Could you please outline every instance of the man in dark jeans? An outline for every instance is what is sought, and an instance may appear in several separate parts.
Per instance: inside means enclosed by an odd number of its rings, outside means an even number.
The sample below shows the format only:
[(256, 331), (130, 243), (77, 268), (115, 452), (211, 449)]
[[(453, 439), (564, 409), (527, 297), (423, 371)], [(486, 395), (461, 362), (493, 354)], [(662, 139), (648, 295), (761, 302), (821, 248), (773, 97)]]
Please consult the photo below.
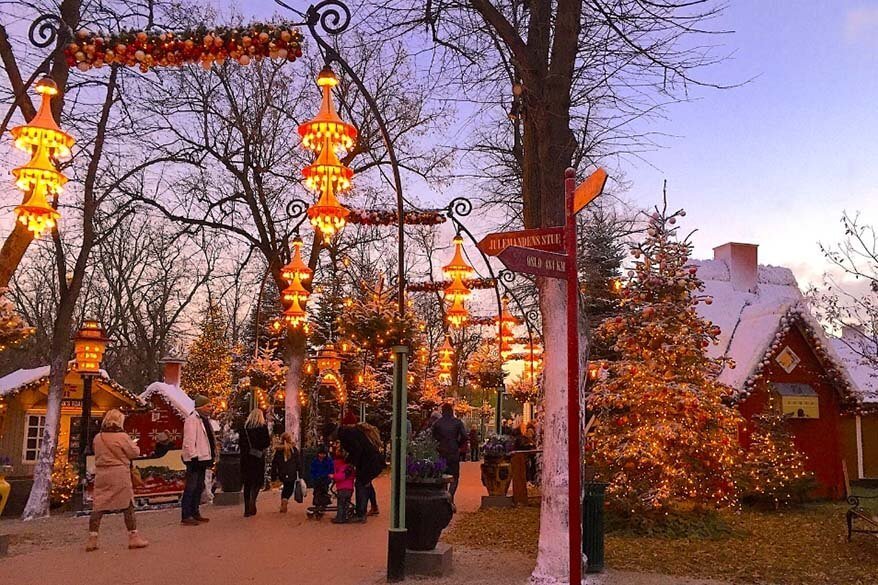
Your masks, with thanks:
[(432, 426), (433, 437), (438, 442), (438, 452), (446, 461), (448, 466), (447, 471), (453, 478), (449, 490), (453, 506), (454, 496), (459, 483), (460, 471), (460, 456), (461, 446), (467, 443), (467, 433), (463, 422), (454, 416), (453, 404), (447, 402), (442, 405), (442, 415)]
[(195, 409), (190, 413), (184, 423), (183, 442), (183, 451), (182, 456), (186, 466), (184, 491), (181, 500), (182, 524), (192, 526), (210, 521), (201, 515), (199, 508), (205, 485), (205, 477), (207, 469), (211, 466), (216, 455), (215, 439), (209, 416), (211, 412), (210, 401), (207, 397), (199, 395), (194, 398)]

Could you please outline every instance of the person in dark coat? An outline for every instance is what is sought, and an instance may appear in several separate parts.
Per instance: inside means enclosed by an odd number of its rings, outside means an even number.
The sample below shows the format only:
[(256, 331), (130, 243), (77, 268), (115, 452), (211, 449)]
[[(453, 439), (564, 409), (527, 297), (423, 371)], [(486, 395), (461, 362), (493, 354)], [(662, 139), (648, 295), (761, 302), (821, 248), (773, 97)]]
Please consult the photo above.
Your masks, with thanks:
[(288, 510), (288, 504), (290, 497), (294, 494), (295, 483), (301, 475), (300, 458), (298, 449), (294, 446), (292, 435), (286, 432), (281, 436), (282, 444), (275, 452), (271, 466), (271, 478), (274, 482), (278, 480), (282, 482), (281, 503), (280, 512), (285, 514)]
[(447, 471), (453, 478), (449, 490), (453, 504), (455, 493), (459, 483), (460, 471), (460, 447), (467, 442), (467, 433), (463, 422), (454, 416), (453, 404), (445, 402), (442, 406), (442, 415), (432, 426), (433, 437), (438, 443), (437, 448), (439, 453), (446, 461), (448, 466)]
[(257, 513), (256, 502), (260, 490), (264, 484), (265, 466), (265, 450), (271, 445), (271, 439), (265, 421), (263, 412), (258, 408), (253, 408), (243, 427), (239, 432), (241, 471), (243, 483), (244, 509), (244, 517), (250, 517)]
[(385, 460), (378, 447), (357, 423), (355, 417), (346, 416), (342, 421), (342, 425), (334, 433), (342, 447), (347, 454), (346, 461), (355, 467), (355, 494), (357, 516), (353, 521), (360, 522), (365, 522), (368, 502), (371, 491), (371, 482), (381, 473), (385, 466)]
[(475, 425), (470, 427), (469, 436), (469, 440), (471, 461), (479, 461), (479, 450), (480, 434)]
[(160, 458), (165, 456), (170, 451), (175, 449), (175, 444), (170, 438), (167, 432), (162, 431), (156, 434), (156, 441), (152, 458)]

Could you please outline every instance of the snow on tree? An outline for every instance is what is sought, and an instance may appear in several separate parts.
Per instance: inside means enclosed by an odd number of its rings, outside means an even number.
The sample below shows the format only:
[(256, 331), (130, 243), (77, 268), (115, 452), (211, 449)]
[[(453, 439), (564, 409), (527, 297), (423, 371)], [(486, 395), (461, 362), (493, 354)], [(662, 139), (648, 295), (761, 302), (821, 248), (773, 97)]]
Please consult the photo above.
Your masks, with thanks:
[(791, 503), (795, 497), (807, 490), (813, 475), (805, 469), (806, 458), (795, 446), (789, 427), (788, 418), (774, 403), (775, 399), (771, 393), (769, 403), (765, 411), (753, 417), (752, 421), (753, 427), (745, 453), (741, 481), (745, 499), (754, 501), (771, 503), (775, 508)]
[(183, 370), (181, 382), (182, 389), (191, 396), (202, 394), (216, 401), (227, 400), (232, 388), (232, 365), (233, 359), (232, 350), (226, 337), (226, 322), (219, 305), (211, 300), (203, 317), (199, 336), (189, 347), (186, 366)]
[(620, 314), (601, 323), (599, 334), (604, 335), (621, 359), (610, 363), (608, 376), (593, 386), (588, 407), (600, 417), (594, 429), (592, 458), (609, 480), (608, 494), (627, 511), (656, 511), (682, 503), (723, 507), (737, 503), (736, 475), (741, 460), (737, 432), (741, 419), (736, 409), (728, 404), (731, 389), (715, 381), (715, 375), (727, 360), (710, 358), (705, 352), (711, 343), (716, 343), (720, 328), (699, 317), (695, 309), (699, 303), (712, 303), (712, 298), (702, 294), (703, 284), (696, 275), (696, 267), (687, 265), (692, 247), (688, 240), (679, 240), (675, 223), (686, 213), (682, 210), (668, 216), (666, 206), (650, 216), (646, 240), (632, 248), (633, 263), (622, 296)]

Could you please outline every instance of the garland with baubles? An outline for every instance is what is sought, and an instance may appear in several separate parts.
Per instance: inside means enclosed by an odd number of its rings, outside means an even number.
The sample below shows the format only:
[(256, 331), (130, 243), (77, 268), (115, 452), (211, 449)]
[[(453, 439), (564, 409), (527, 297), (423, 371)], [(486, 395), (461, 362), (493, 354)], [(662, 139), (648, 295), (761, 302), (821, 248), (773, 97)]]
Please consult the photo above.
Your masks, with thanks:
[[(407, 283), (406, 290), (409, 292), (438, 292), (444, 290), (450, 283), (450, 281), (429, 281), (413, 282)], [(482, 290), (493, 289), (496, 285), (495, 279), (489, 278), (475, 278), (473, 279), (464, 279), (463, 281), (467, 288), (475, 290), (476, 289)]]
[[(346, 219), (347, 222), (352, 224), (374, 226), (388, 226), (397, 225), (398, 221), (398, 216), (396, 211), (386, 210), (374, 210), (350, 209), (350, 212)], [(443, 214), (433, 211), (410, 211), (404, 213), (404, 225), (438, 225), (443, 223), (448, 220)]]
[(117, 34), (106, 36), (83, 30), (77, 31), (75, 40), (64, 49), (68, 65), (83, 71), (113, 64), (139, 68), (144, 73), (155, 67), (168, 67), (199, 63), (206, 69), (210, 69), (213, 63), (221, 64), (230, 59), (242, 65), (264, 58), (293, 61), (302, 56), (302, 34), (288, 22), (274, 23), (254, 23), (247, 26), (209, 28), (203, 27), (179, 32), (161, 31), (126, 30)]

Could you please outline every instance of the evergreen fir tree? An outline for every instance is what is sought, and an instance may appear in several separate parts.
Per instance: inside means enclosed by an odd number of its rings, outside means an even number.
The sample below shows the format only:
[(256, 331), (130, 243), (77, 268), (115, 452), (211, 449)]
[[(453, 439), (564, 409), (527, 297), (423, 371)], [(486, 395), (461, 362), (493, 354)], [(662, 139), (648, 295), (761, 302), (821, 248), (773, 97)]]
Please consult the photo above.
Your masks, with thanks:
[(589, 209), (582, 219), (579, 232), (578, 259), (579, 283), (585, 294), (583, 298), (585, 312), (589, 319), (593, 341), (590, 347), (590, 359), (613, 359), (616, 355), (600, 336), (594, 334), (602, 321), (618, 313), (620, 305), (619, 287), (622, 262), (626, 255), (625, 239), (628, 234), (628, 222), (618, 216), (613, 209), (598, 205)]
[(226, 321), (218, 304), (211, 300), (203, 318), (199, 337), (190, 345), (187, 358), (187, 364), (182, 373), (181, 387), (191, 396), (201, 394), (207, 396), (216, 402), (227, 400), (232, 388), (232, 351), (226, 337)]
[(806, 458), (795, 446), (788, 424), (787, 418), (774, 404), (775, 399), (772, 394), (769, 404), (764, 412), (753, 417), (753, 428), (745, 454), (742, 477), (745, 499), (770, 503), (776, 508), (791, 503), (795, 497), (804, 494), (814, 477), (805, 467)]
[(697, 315), (697, 303), (713, 301), (701, 293), (704, 284), (696, 277), (696, 268), (688, 265), (691, 243), (677, 240), (676, 220), (685, 214), (682, 210), (672, 215), (657, 210), (650, 218), (646, 241), (632, 249), (634, 263), (622, 295), (620, 314), (601, 323), (600, 332), (621, 359), (611, 362), (608, 377), (594, 384), (588, 406), (600, 419), (593, 432), (593, 458), (609, 479), (608, 493), (628, 511), (660, 510), (684, 502), (700, 505), (728, 506), (737, 503), (736, 475), (740, 462), (737, 432), (740, 416), (727, 401), (731, 390), (714, 379), (724, 361), (707, 357), (706, 348), (716, 341), (720, 329)]

